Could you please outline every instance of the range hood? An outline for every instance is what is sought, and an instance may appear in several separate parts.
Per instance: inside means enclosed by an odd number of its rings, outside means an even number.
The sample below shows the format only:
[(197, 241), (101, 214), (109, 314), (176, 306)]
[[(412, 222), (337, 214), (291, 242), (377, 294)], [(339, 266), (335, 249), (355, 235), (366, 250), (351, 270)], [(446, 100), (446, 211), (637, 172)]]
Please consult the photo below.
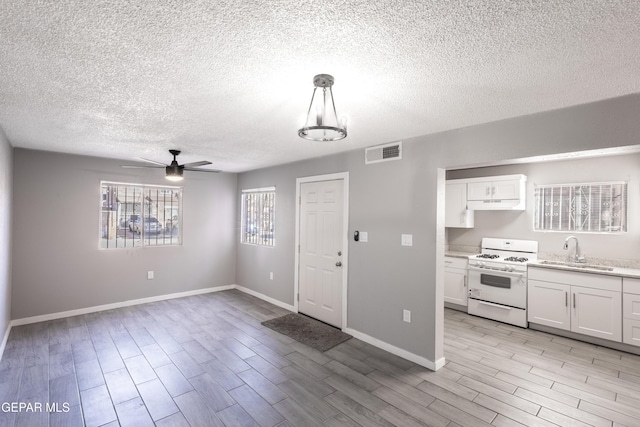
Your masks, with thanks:
[(467, 201), (467, 208), (470, 210), (518, 210), (522, 211), (525, 210), (525, 204), (524, 200), (518, 199), (509, 199), (505, 200), (482, 200), (484, 201), (476, 200), (471, 200)]

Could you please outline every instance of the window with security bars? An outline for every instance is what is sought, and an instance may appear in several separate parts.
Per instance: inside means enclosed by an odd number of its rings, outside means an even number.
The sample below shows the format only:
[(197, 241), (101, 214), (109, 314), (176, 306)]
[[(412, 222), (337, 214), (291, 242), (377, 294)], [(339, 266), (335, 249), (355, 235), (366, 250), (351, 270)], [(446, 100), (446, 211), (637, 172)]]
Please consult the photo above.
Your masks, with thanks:
[(182, 187), (176, 187), (152, 186), (122, 183), (102, 182), (101, 189), (100, 247), (104, 249), (155, 246), (181, 245)]
[(595, 233), (614, 233), (627, 231), (627, 182), (608, 182), (606, 183), (593, 183), (571, 184), (545, 185), (535, 187), (535, 208), (534, 231), (561, 231)]
[(274, 229), (275, 223), (275, 187), (264, 188), (245, 190), (242, 191), (241, 243), (260, 245), (263, 246), (275, 246), (275, 240)]

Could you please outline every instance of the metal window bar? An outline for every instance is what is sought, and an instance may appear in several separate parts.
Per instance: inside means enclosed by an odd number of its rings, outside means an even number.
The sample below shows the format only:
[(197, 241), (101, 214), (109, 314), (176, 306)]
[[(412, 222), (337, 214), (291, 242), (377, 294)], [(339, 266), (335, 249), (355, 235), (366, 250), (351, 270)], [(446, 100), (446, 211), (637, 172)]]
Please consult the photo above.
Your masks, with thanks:
[(265, 188), (267, 189), (247, 190), (243, 190), (242, 196), (241, 242), (246, 243), (264, 246), (274, 246), (275, 242), (275, 188)]
[[(178, 220), (180, 213), (180, 198), (181, 188), (111, 183), (103, 182), (101, 186), (101, 217), (100, 221), (101, 237), (101, 247), (105, 249), (133, 246), (180, 244), (180, 231), (178, 227), (170, 227), (168, 239), (165, 227), (167, 214), (174, 215)], [(136, 239), (135, 229), (139, 231), (140, 237)], [(153, 227), (150, 218), (155, 218)], [(171, 218), (170, 223), (177, 222)], [(167, 200), (169, 209), (167, 210)]]
[(550, 185), (536, 186), (534, 194), (536, 198), (535, 204), (536, 208), (534, 224), (534, 231), (561, 231), (607, 233), (616, 232), (627, 232), (627, 182), (603, 182), (601, 183), (589, 183)]

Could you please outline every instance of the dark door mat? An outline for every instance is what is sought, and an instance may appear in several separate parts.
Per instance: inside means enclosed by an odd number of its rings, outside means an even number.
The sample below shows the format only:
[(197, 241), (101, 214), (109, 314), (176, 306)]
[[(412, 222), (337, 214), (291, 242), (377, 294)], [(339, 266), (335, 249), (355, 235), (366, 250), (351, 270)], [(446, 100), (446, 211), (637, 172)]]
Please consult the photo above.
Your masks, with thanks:
[(331, 326), (303, 315), (292, 313), (277, 318), (262, 322), (262, 325), (292, 338), (301, 343), (309, 346), (321, 352), (324, 352), (353, 337)]

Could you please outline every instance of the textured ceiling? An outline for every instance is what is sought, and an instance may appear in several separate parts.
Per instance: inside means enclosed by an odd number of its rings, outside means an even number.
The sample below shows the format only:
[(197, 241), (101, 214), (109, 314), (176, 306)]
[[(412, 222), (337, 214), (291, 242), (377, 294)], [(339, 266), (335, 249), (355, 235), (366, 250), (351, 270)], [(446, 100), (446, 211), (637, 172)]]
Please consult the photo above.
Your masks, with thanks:
[[(169, 162), (168, 148), (183, 149), (182, 161), (212, 160), (212, 168), (235, 172), (353, 149), (466, 126), (640, 92), (640, 2), (633, 0), (446, 1), (394, 0), (294, 1), (74, 0), (44, 1), (0, 0), (0, 122), (13, 146), (133, 160), (136, 156)], [(313, 88), (313, 75), (326, 72), (335, 76), (334, 95), (338, 114), (348, 119), (349, 137), (337, 142), (310, 142), (297, 137), (297, 129), (302, 126)]]

